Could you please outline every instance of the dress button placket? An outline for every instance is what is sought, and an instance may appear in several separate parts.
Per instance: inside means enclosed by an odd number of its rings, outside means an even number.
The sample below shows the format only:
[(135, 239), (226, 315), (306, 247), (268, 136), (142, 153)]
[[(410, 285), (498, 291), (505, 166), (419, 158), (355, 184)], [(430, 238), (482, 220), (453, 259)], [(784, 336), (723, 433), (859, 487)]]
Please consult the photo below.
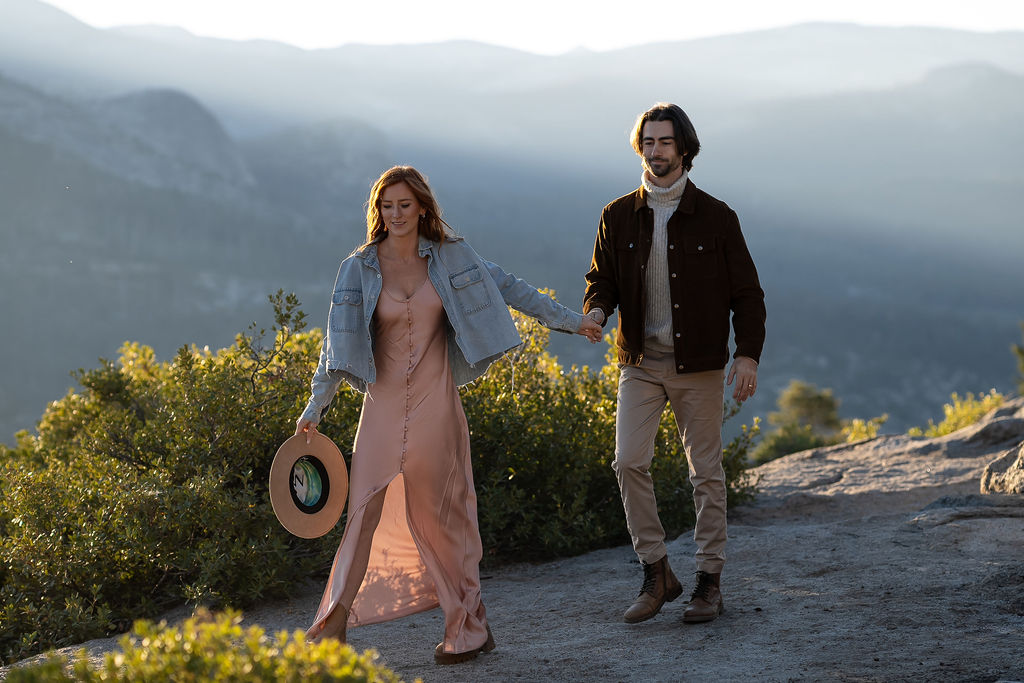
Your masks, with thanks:
[(408, 435), (408, 426), (411, 401), (411, 374), (413, 366), (412, 310), (410, 302), (406, 302), (407, 311), (409, 350), (409, 356), (406, 377), (406, 385), (405, 410), (403, 429), (403, 438), (400, 471), (404, 471), (405, 456), (407, 451)]

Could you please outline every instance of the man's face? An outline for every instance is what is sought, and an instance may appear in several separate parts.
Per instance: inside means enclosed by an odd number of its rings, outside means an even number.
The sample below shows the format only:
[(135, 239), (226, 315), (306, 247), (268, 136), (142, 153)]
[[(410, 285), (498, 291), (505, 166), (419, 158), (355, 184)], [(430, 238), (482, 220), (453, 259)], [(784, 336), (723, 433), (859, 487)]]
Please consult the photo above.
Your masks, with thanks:
[(641, 140), (643, 163), (645, 169), (652, 177), (663, 178), (674, 175), (680, 175), (685, 154), (677, 149), (672, 121), (648, 121), (644, 123)]

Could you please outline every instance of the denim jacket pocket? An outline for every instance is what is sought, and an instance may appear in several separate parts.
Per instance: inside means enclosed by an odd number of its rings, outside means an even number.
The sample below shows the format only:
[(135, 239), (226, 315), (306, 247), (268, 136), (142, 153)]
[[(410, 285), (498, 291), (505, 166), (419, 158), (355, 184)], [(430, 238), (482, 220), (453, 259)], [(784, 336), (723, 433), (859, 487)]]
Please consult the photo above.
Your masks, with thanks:
[(475, 264), (463, 270), (454, 273), (449, 276), (454, 298), (465, 314), (471, 314), (487, 308), (491, 303), (484, 279), (484, 274), (479, 266)]
[(358, 289), (341, 289), (333, 293), (329, 324), (331, 331), (352, 333), (358, 330), (362, 322), (362, 291)]

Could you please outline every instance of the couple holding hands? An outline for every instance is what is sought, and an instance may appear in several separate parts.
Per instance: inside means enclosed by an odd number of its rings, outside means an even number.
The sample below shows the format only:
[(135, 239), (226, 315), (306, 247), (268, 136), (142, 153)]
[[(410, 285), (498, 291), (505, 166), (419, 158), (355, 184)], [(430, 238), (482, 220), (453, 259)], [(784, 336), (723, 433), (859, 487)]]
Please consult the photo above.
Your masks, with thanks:
[[(496, 647), (481, 598), (479, 568), (482, 552), (470, 455), (469, 430), (457, 388), (480, 377), (493, 361), (521, 342), (507, 305), (525, 313), (551, 329), (583, 335), (593, 343), (601, 339), (604, 324), (617, 308), (619, 377), (614, 463), (628, 528), (644, 573), (641, 591), (623, 615), (630, 624), (650, 619), (684, 591), (670, 567), (649, 469), (660, 417), (666, 402), (671, 405), (687, 455), (696, 511), (696, 581), (683, 617), (686, 622), (710, 621), (723, 611), (719, 579), (726, 557), (726, 483), (722, 463), (723, 380), (733, 386), (732, 397), (742, 402), (756, 392), (758, 363), (765, 336), (764, 294), (734, 211), (698, 188), (687, 178), (700, 145), (691, 121), (679, 106), (661, 103), (640, 115), (630, 137), (644, 168), (640, 187), (603, 208), (581, 314), (565, 307), (480, 255), (449, 227), (424, 176), (410, 166), (391, 167), (374, 183), (367, 203), (367, 242), (341, 262), (311, 396), (295, 430), (309, 439), (343, 380), (365, 395), (352, 455), (346, 528), (308, 637), (345, 639), (346, 627), (384, 621), (441, 605), (445, 619), (444, 634), (433, 655), (439, 665), (464, 662)], [(736, 348), (728, 371), (731, 314)]]

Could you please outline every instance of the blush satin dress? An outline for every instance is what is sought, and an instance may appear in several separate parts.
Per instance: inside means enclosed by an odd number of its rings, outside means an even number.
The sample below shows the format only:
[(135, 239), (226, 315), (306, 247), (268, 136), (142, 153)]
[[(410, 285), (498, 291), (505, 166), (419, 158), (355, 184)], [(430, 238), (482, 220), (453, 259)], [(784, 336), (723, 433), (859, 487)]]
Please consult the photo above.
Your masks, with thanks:
[(470, 456), (468, 423), (449, 366), (447, 346), (447, 318), (440, 298), (427, 277), (409, 299), (399, 299), (383, 288), (374, 313), (376, 382), (368, 386), (356, 435), (351, 468), (347, 524), (311, 631), (319, 627), (339, 604), (349, 610), (349, 627), (384, 621), (441, 606), (445, 615), (444, 651), (452, 654), (482, 647), (488, 636), (485, 610), (481, 600), (479, 566), (482, 553)]

